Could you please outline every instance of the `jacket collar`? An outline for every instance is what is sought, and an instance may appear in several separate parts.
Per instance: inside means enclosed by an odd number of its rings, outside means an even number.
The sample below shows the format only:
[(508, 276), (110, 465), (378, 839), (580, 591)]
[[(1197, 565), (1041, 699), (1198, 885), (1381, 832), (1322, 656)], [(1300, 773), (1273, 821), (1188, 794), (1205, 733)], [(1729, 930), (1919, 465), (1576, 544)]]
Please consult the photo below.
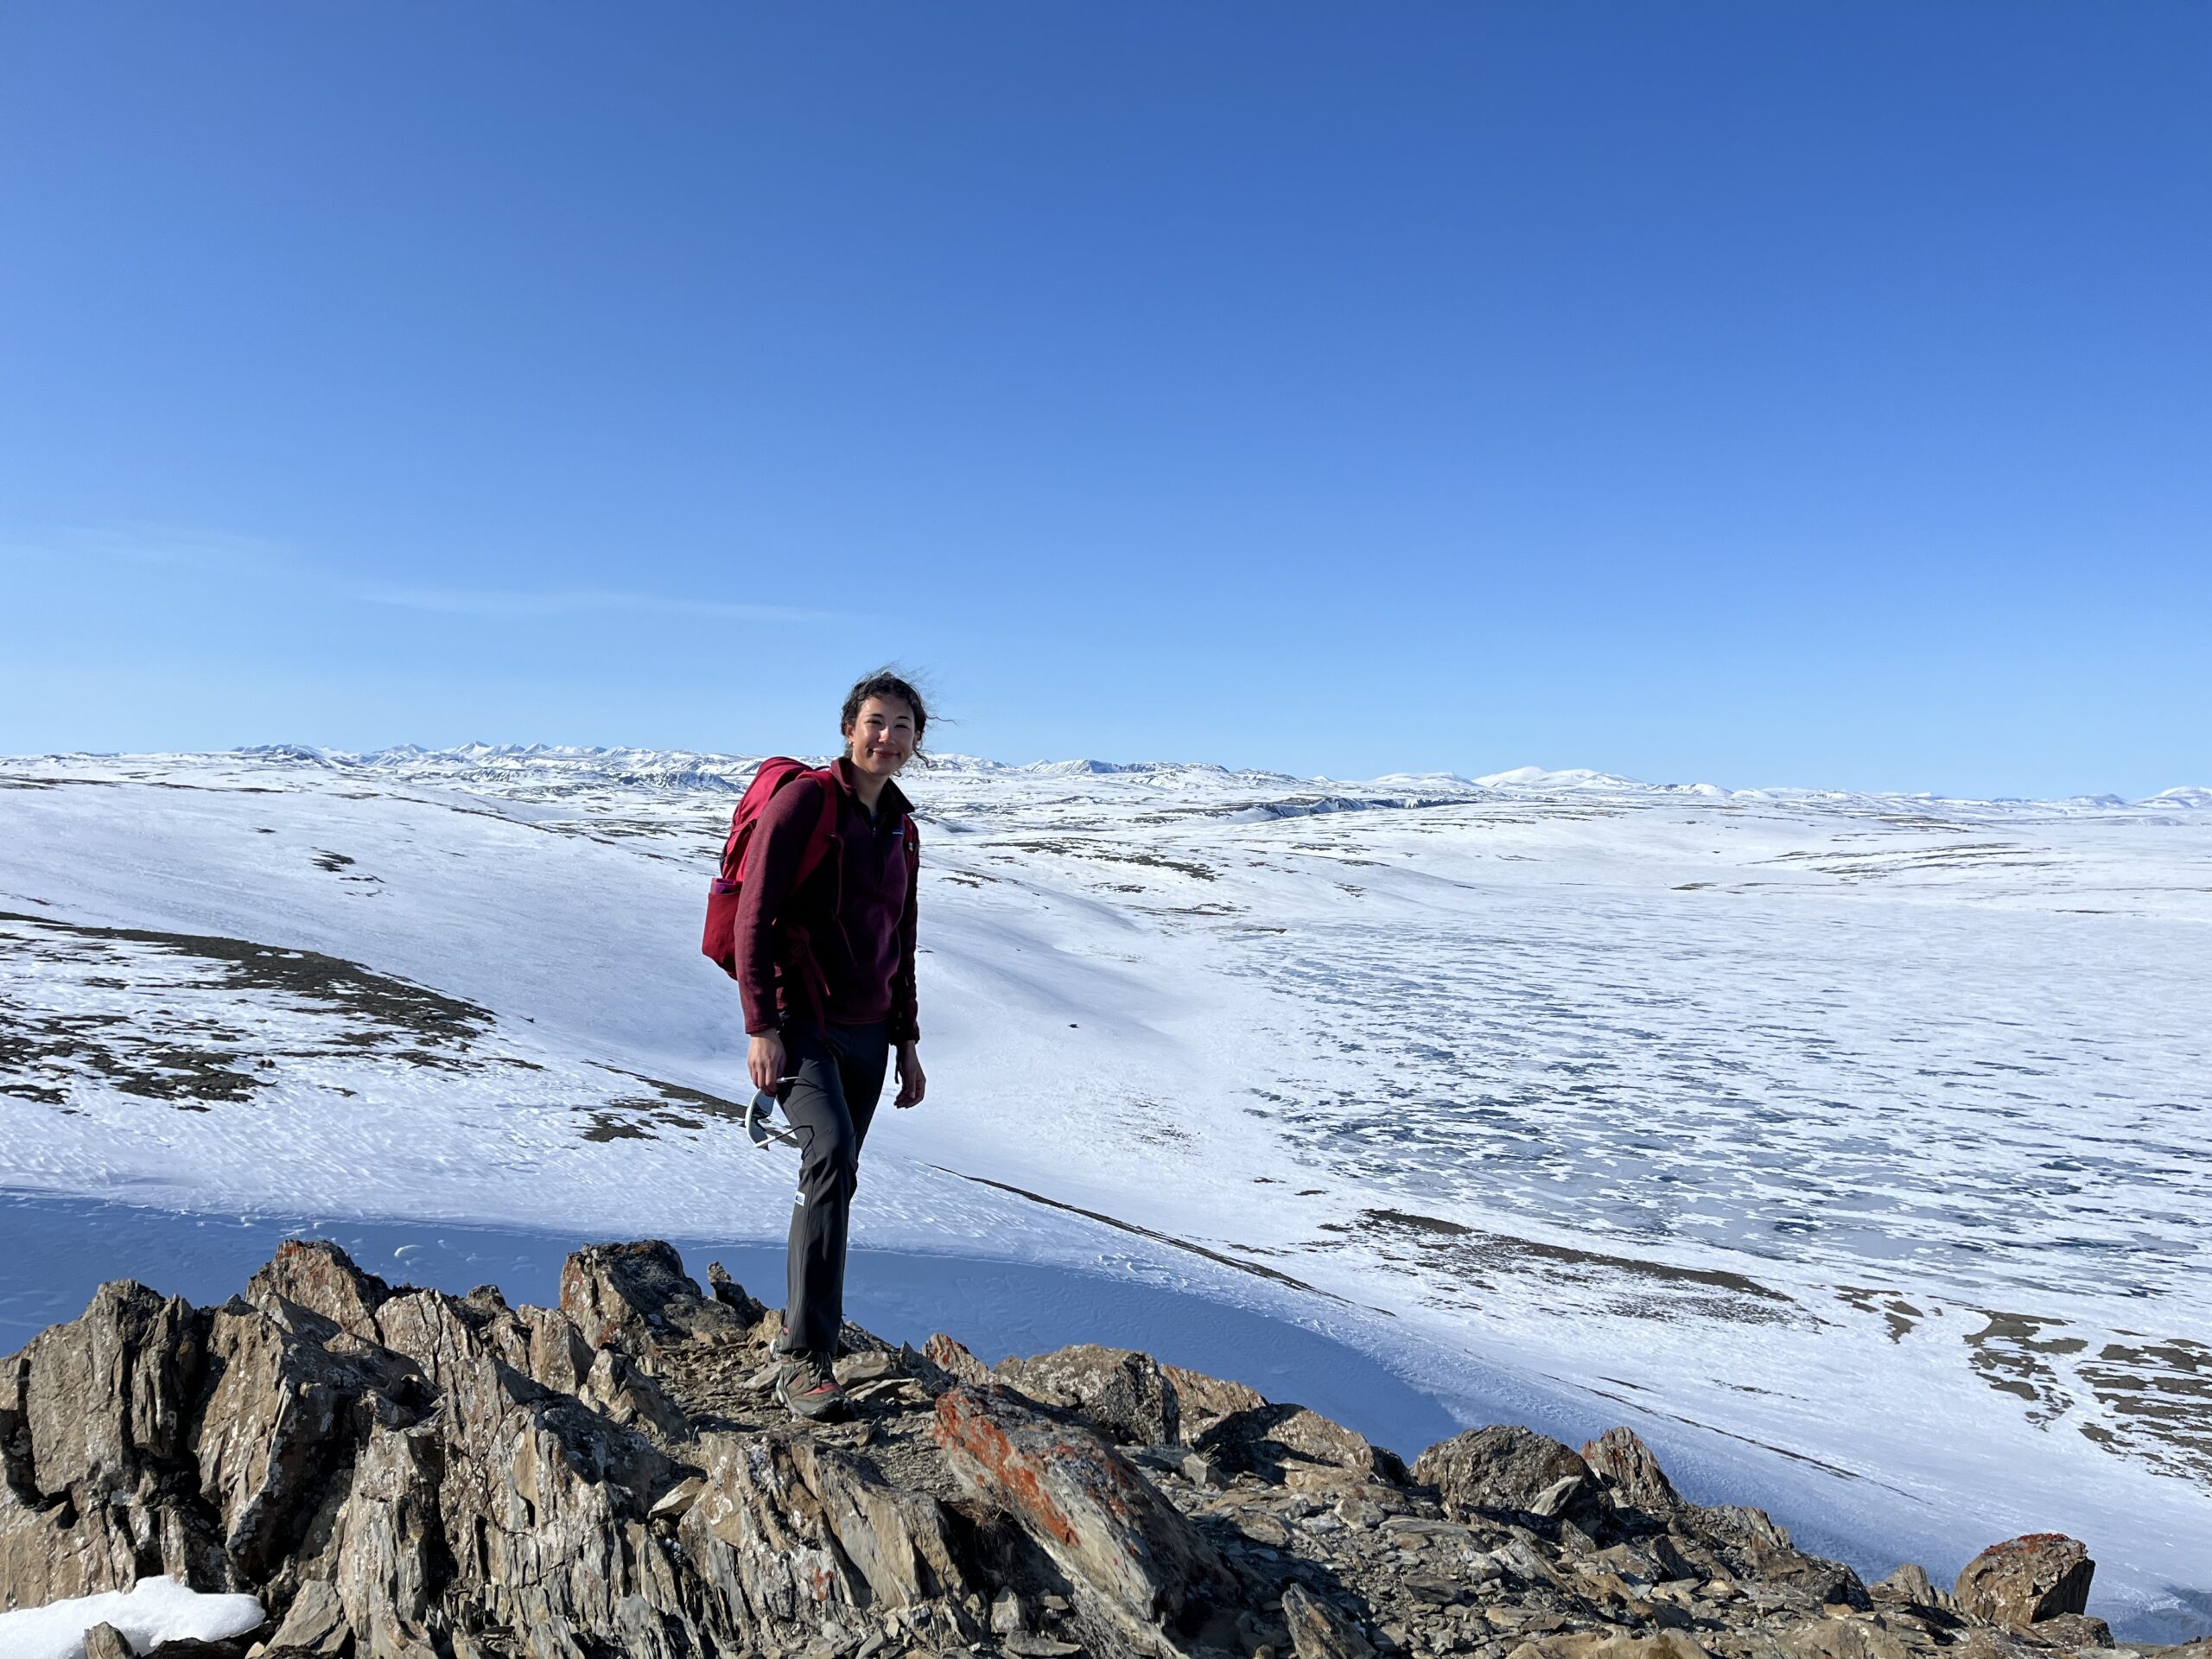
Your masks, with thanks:
[[(912, 805), (894, 779), (887, 779), (879, 803), (879, 815), (883, 820), (896, 823), (912, 813)], [(840, 756), (833, 761), (830, 771), (838, 786), (856, 806), (861, 805), (854, 782), (852, 767), (849, 757)]]

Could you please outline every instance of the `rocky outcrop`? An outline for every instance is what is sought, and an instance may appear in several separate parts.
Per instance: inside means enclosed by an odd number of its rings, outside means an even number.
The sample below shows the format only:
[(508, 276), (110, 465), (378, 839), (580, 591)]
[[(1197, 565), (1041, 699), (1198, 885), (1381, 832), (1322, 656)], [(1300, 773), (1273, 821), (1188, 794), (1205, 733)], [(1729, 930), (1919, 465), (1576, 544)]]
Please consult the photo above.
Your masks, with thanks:
[(1013, 1516), (1081, 1590), (1090, 1592), (1102, 1612), (1128, 1620), (1128, 1639), (1142, 1643), (1155, 1624), (1170, 1622), (1190, 1630), (1212, 1611), (1235, 1606), (1241, 1593), (1219, 1555), (1190, 1521), (1100, 1434), (1058, 1414), (1048, 1414), (1009, 1389), (961, 1384), (949, 1389), (935, 1402), (936, 1438), (960, 1480), (984, 1502)]
[(1240, 1382), (1220, 1378), (1173, 1364), (1162, 1363), (1160, 1371), (1176, 1389), (1182, 1431), (1186, 1438), (1194, 1439), (1232, 1413), (1266, 1406), (1270, 1403), (1259, 1390)]
[(1348, 1480), (1403, 1484), (1408, 1473), (1396, 1454), (1372, 1445), (1359, 1434), (1300, 1406), (1284, 1402), (1233, 1411), (1222, 1418), (1197, 1440), (1195, 1448), (1231, 1472), (1248, 1474), (1269, 1483), (1308, 1489), (1338, 1485)]
[(993, 1374), (988, 1367), (957, 1339), (945, 1333), (938, 1332), (927, 1338), (923, 1351), (925, 1357), (955, 1381), (984, 1386), (993, 1381)]
[(1027, 1359), (1009, 1358), (996, 1368), (996, 1376), (1037, 1401), (1077, 1411), (1117, 1443), (1126, 1445), (1175, 1445), (1182, 1439), (1178, 1389), (1151, 1356), (1135, 1351), (1080, 1344)]
[(849, 1326), (838, 1369), (855, 1400), (855, 1421), (832, 1427), (797, 1424), (772, 1400), (774, 1315), (719, 1272), (704, 1294), (666, 1244), (596, 1245), (569, 1259), (558, 1308), (511, 1307), (489, 1287), (460, 1297), (384, 1283), (326, 1243), (291, 1243), (229, 1304), (206, 1310), (125, 1282), (103, 1287), (84, 1314), (0, 1363), (0, 1611), (112, 1589), (165, 1572), (200, 1590), (250, 1592), (270, 1616), (254, 1637), (194, 1649), (212, 1659), (893, 1659), (947, 1654), (1301, 1659), (1913, 1659), (1962, 1646), (1961, 1659), (2028, 1659), (2110, 1640), (2082, 1610), (2091, 1567), (2080, 1545), (2046, 1534), (1996, 1547), (1962, 1573), (1955, 1599), (1906, 1566), (1869, 1592), (1846, 1567), (1805, 1554), (1760, 1510), (1685, 1501), (1636, 1435), (1612, 1429), (1580, 1452), (1518, 1427), (1478, 1428), (1429, 1449), (1413, 1466), (1318, 1414), (1124, 1350), (1080, 1346), (988, 1370), (949, 1336), (918, 1353)]
[(2046, 1634), (2064, 1627), (2057, 1621), (2086, 1618), (2086, 1605), (2095, 1567), (2082, 1543), (2063, 1534), (2045, 1533), (2023, 1535), (1990, 1547), (1970, 1561), (1959, 1575), (1953, 1592), (1956, 1605), (1980, 1618), (2006, 1628)]
[(1429, 1449), (1415, 1462), (1414, 1478), (1435, 1486), (1447, 1511), (1457, 1516), (1532, 1516), (1550, 1521), (1567, 1513), (1589, 1514), (1602, 1506), (1600, 1483), (1581, 1457), (1561, 1443), (1519, 1426), (1496, 1426), (1469, 1431)]
[(1661, 1522), (1682, 1512), (1686, 1505), (1657, 1462), (1638, 1437), (1626, 1428), (1613, 1428), (1581, 1446), (1580, 1455), (1586, 1466), (1604, 1484), (1615, 1505), (1634, 1510)]

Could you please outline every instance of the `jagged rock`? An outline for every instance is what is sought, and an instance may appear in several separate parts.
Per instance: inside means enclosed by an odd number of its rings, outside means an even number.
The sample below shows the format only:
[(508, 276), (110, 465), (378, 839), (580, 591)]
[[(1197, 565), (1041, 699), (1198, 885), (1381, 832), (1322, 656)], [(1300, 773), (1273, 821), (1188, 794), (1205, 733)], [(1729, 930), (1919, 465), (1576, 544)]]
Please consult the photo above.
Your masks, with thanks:
[(683, 1436), (690, 1429), (685, 1415), (651, 1376), (641, 1371), (626, 1357), (614, 1349), (601, 1349), (595, 1356), (590, 1370), (574, 1390), (579, 1398), (600, 1410), (614, 1421), (663, 1440)]
[(1263, 1407), (1270, 1403), (1260, 1391), (1246, 1384), (1164, 1363), (1159, 1368), (1177, 1391), (1183, 1435), (1193, 1440), (1231, 1413)]
[(678, 1535), (725, 1602), (749, 1615), (751, 1624), (810, 1637), (823, 1623), (856, 1610), (868, 1594), (866, 1580), (850, 1566), (835, 1542), (835, 1533), (794, 1463), (788, 1437), (715, 1435), (704, 1436), (705, 1489), (681, 1522)]
[(1606, 1485), (1618, 1506), (1626, 1506), (1661, 1522), (1680, 1511), (1684, 1503), (1648, 1446), (1629, 1427), (1615, 1427), (1582, 1446), (1580, 1454), (1586, 1465)]
[(83, 1638), (84, 1659), (134, 1659), (133, 1649), (119, 1630), (111, 1624), (102, 1622), (85, 1630)]
[(1953, 1592), (1960, 1605), (1976, 1616), (2004, 1627), (2020, 1629), (2066, 1614), (2083, 1614), (2095, 1567), (2083, 1543), (2061, 1533), (2029, 1534), (1989, 1547), (1970, 1561), (1959, 1574)]
[(354, 1336), (372, 1342), (379, 1340), (375, 1313), (391, 1293), (385, 1281), (361, 1270), (341, 1247), (326, 1239), (289, 1239), (281, 1243), (273, 1259), (249, 1281), (245, 1300), (266, 1312), (278, 1298), (308, 1309)]
[(734, 1308), (704, 1296), (685, 1273), (678, 1253), (664, 1241), (642, 1241), (591, 1246), (571, 1255), (564, 1263), (560, 1287), (560, 1308), (594, 1349), (613, 1343), (647, 1355), (664, 1343), (690, 1341), (743, 1341), (751, 1335), (751, 1325)]
[(341, 1654), (353, 1639), (337, 1592), (327, 1581), (311, 1579), (302, 1585), (270, 1643), (273, 1649), (288, 1649), (315, 1656), (334, 1656)]
[(195, 1441), (200, 1491), (221, 1517), (225, 1548), (247, 1581), (262, 1581), (296, 1547), (333, 1471), (373, 1428), (412, 1424), (428, 1395), (415, 1368), (381, 1347), (365, 1343), (307, 1307), (272, 1296), (272, 1313), (236, 1304), (214, 1313), (207, 1345), (210, 1370), (216, 1379), (200, 1414)]
[(0, 1486), (0, 1606), (32, 1605), (101, 1592), (130, 1590), (138, 1578), (163, 1573), (213, 1589), (235, 1587), (223, 1550), (195, 1503), (188, 1408), (204, 1382), (208, 1315), (134, 1282), (102, 1285), (79, 1320), (43, 1332), (17, 1354), (0, 1361), (0, 1453), (6, 1478)]
[(1609, 1506), (1601, 1484), (1581, 1457), (1560, 1442), (1519, 1426), (1494, 1426), (1463, 1433), (1424, 1452), (1414, 1465), (1414, 1479), (1436, 1487), (1443, 1507), (1450, 1514), (1532, 1514), (1546, 1518), (1592, 1516)]
[(2036, 1622), (2028, 1634), (2038, 1642), (2062, 1648), (2081, 1649), (2112, 1648), (2115, 1645), (2110, 1627), (2103, 1619), (2084, 1614), (2063, 1613)]
[[(29, 1456), (22, 1466), (33, 1489), (49, 1495), (75, 1489), (104, 1495), (133, 1491), (148, 1465), (181, 1461), (188, 1455), (186, 1407), (199, 1389), (205, 1364), (206, 1319), (180, 1300), (161, 1298), (140, 1284), (124, 1281), (100, 1286), (80, 1320), (42, 1332), (17, 1357), (22, 1371), (16, 1414), (27, 1438)], [(10, 1485), (16, 1485), (16, 1459), (10, 1457)]]
[(1950, 1592), (1934, 1585), (1923, 1567), (1908, 1561), (1898, 1566), (1872, 1589), (1877, 1593), (1886, 1592), (1888, 1595), (1909, 1606), (1955, 1612), (1959, 1605)]
[(756, 1326), (769, 1311), (765, 1305), (749, 1294), (732, 1279), (720, 1262), (709, 1262), (708, 1276), (710, 1290), (715, 1300), (731, 1309), (747, 1327)]
[(1528, 1585), (1562, 1585), (1564, 1581), (1556, 1568), (1538, 1549), (1532, 1535), (1518, 1531), (1491, 1551), (1490, 1559), (1504, 1571)]
[(1254, 1474), (1272, 1483), (1306, 1488), (1338, 1484), (1349, 1479), (1403, 1483), (1407, 1470), (1395, 1453), (1374, 1446), (1353, 1431), (1296, 1404), (1281, 1403), (1246, 1408), (1224, 1415), (1195, 1441), (1194, 1449), (1231, 1471)]
[(865, 1578), (878, 1605), (892, 1607), (914, 1606), (933, 1597), (963, 1597), (969, 1589), (957, 1563), (946, 1516), (933, 1497), (893, 1488), (865, 1459), (799, 1438), (792, 1445), (794, 1462), (843, 1551)]
[(1815, 1605), (1840, 1605), (1865, 1611), (1872, 1605), (1863, 1582), (1849, 1566), (1797, 1550), (1788, 1532), (1761, 1510), (1736, 1505), (1686, 1506), (1675, 1522), (1678, 1531), (1712, 1549), (1731, 1577), (1798, 1592)]
[(456, 1300), (423, 1291), (393, 1300), (379, 1314), (388, 1340), (417, 1363), (443, 1395), (435, 1439), (382, 1433), (364, 1454), (337, 1523), (337, 1587), (353, 1627), (375, 1643), (416, 1637), (421, 1600), (416, 1590), (442, 1558), (455, 1564), (446, 1600), (473, 1604), (492, 1627), (519, 1630), (540, 1642), (563, 1630), (626, 1630), (646, 1656), (664, 1650), (658, 1634), (633, 1635), (640, 1620), (652, 1626), (676, 1599), (676, 1571), (645, 1522), (651, 1503), (677, 1481), (677, 1467), (643, 1437), (575, 1399), (555, 1395), (498, 1358)]
[(1073, 1422), (1039, 1411), (1007, 1389), (963, 1384), (937, 1400), (935, 1436), (954, 1471), (979, 1496), (1009, 1511), (1070, 1577), (1096, 1591), (1135, 1628), (1142, 1631), (1161, 1618), (1186, 1621), (1209, 1605), (1233, 1601), (1236, 1586), (1219, 1556), (1185, 1517), (1100, 1436)]
[(990, 1369), (957, 1340), (942, 1332), (931, 1335), (925, 1344), (923, 1353), (929, 1360), (959, 1382), (987, 1387), (995, 1380)]
[(1025, 1359), (1011, 1357), (996, 1369), (998, 1377), (1038, 1402), (1074, 1410), (1119, 1444), (1140, 1446), (1178, 1445), (1181, 1438), (1179, 1409), (1176, 1389), (1151, 1356), (1136, 1351), (1090, 1344), (1076, 1344)]
[[(791, 1423), (762, 1386), (761, 1330), (734, 1290), (703, 1297), (664, 1245), (602, 1246), (572, 1257), (563, 1278), (576, 1312), (511, 1306), (488, 1287), (461, 1298), (384, 1284), (324, 1243), (290, 1245), (232, 1303), (205, 1312), (121, 1283), (0, 1366), (0, 1610), (114, 1587), (165, 1569), (198, 1590), (248, 1589), (280, 1619), (259, 1659), (886, 1659), (959, 1650), (1122, 1659), (1403, 1651), (1542, 1659), (2005, 1659), (2096, 1649), (2110, 1634), (2085, 1613), (2050, 1611), (2087, 1590), (2087, 1558), (2069, 1539), (2026, 1539), (1989, 1553), (1961, 1581), (2027, 1562), (2024, 1624), (2012, 1633), (1964, 1609), (1908, 1566), (1878, 1586), (1878, 1615), (1849, 1568), (1806, 1555), (1760, 1510), (1688, 1503), (1625, 1430), (1592, 1441), (1586, 1464), (1558, 1443), (1497, 1429), (1431, 1448), (1417, 1488), (1388, 1452), (1300, 1408), (1249, 1402), (1198, 1375), (1192, 1397), (1241, 1401), (1183, 1446), (1163, 1440), (1121, 1454), (1080, 1413), (1118, 1422), (1121, 1382), (1153, 1375), (1122, 1351), (1073, 1350), (1010, 1366), (1039, 1394), (957, 1383), (947, 1366), (849, 1326), (840, 1367), (858, 1401), (858, 1421), (836, 1427)], [(944, 1338), (931, 1346), (950, 1365), (985, 1376), (966, 1350)], [(244, 1659), (245, 1639), (190, 1649), (196, 1659)], [(1185, 1386), (1160, 1367), (1160, 1396), (1185, 1407)]]
[(1352, 1622), (1341, 1612), (1294, 1580), (1284, 1587), (1281, 1601), (1282, 1616), (1297, 1659), (1372, 1659), (1375, 1649)]

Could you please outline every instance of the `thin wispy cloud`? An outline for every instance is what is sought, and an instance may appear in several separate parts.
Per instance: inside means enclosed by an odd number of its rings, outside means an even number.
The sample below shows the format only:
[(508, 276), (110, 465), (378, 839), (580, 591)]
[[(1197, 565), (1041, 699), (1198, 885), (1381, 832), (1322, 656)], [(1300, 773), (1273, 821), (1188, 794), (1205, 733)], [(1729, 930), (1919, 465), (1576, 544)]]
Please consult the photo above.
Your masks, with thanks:
[(248, 579), (264, 585), (299, 588), (343, 596), (350, 601), (422, 613), (511, 620), (627, 614), (715, 620), (851, 623), (866, 620), (853, 613), (615, 588), (482, 589), (361, 583), (343, 579), (279, 543), (224, 532), (146, 527), (121, 530), (73, 529), (34, 540), (0, 539), (0, 562), (29, 565), (91, 560)]
[(696, 597), (607, 589), (510, 590), (472, 590), (411, 588), (379, 588), (365, 590), (360, 596), (370, 602), (423, 612), (505, 619), (622, 613), (726, 620), (780, 621), (848, 621), (857, 620), (843, 613)]
[(252, 537), (207, 531), (149, 527), (118, 531), (76, 528), (59, 531), (34, 541), (13, 540), (0, 542), (0, 558), (29, 563), (57, 560), (110, 562), (194, 571), (262, 577), (296, 575), (298, 563), (283, 547)]

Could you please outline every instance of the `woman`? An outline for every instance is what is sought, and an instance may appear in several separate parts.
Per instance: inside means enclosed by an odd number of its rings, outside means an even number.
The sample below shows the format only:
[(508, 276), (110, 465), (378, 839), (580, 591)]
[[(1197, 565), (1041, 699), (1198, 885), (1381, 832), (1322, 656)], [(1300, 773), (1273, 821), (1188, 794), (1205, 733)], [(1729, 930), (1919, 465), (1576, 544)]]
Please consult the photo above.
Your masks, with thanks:
[[(927, 716), (922, 698), (907, 681), (885, 671), (860, 681), (847, 696), (840, 719), (846, 753), (819, 773), (798, 775), (764, 805), (749, 847), (735, 925), (736, 956), (755, 1088), (777, 1091), (802, 1149), (799, 1184), (789, 1235), (786, 1303), (777, 1395), (793, 1413), (808, 1420), (844, 1416), (849, 1405), (831, 1370), (840, 1332), (849, 1216), (860, 1154), (895, 1050), (899, 1109), (920, 1103), (926, 1084), (918, 1057), (914, 968), (918, 849), (910, 804), (893, 779), (919, 748)], [(794, 879), (826, 808), (835, 825), (830, 849), (803, 882)]]

